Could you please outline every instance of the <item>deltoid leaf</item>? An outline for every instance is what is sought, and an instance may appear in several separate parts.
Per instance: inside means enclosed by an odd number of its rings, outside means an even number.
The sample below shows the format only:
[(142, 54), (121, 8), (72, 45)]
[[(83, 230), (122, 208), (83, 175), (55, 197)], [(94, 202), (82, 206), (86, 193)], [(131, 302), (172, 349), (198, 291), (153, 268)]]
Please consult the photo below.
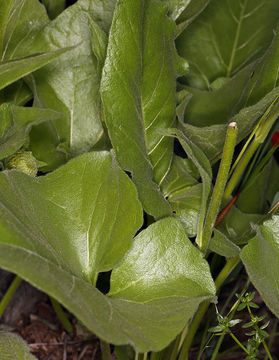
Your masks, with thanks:
[[(142, 209), (138, 201), (135, 187), (126, 174), (121, 170), (108, 152), (98, 152), (83, 155), (72, 160), (57, 170), (40, 178), (33, 178), (14, 170), (0, 173), (1, 194), (0, 207), (0, 266), (16, 273), (40, 289), (54, 297), (79, 318), (87, 328), (108, 342), (116, 344), (131, 344), (140, 352), (163, 349), (182, 330), (186, 323), (193, 315), (200, 301), (213, 299), (215, 294), (215, 286), (210, 274), (209, 266), (200, 253), (189, 241), (179, 220), (169, 218), (153, 225), (137, 237), (127, 259), (134, 254), (136, 249), (145, 244), (150, 251), (142, 267), (138, 268), (145, 279), (153, 268), (155, 259), (160, 288), (156, 292), (147, 282), (145, 290), (142, 284), (144, 303), (139, 298), (135, 301), (106, 296), (100, 293), (92, 284), (93, 272), (111, 269), (122, 260), (124, 254), (131, 244), (131, 238), (142, 222)], [(164, 261), (153, 257), (156, 253), (164, 255)], [(139, 280), (136, 273), (134, 281)]]
[(175, 82), (176, 76), (175, 63), (176, 55), (174, 45), (174, 36), (175, 26), (173, 21), (166, 16), (166, 7), (157, 1), (151, 0), (146, 1), (140, 0), (131, 1), (125, 0), (117, 4), (109, 38), (108, 51), (103, 73), (101, 88), (104, 107), (105, 119), (113, 146), (121, 166), (126, 170), (132, 173), (132, 177), (137, 186), (140, 198), (147, 212), (156, 217), (160, 217), (170, 214), (170, 208), (160, 192), (157, 184), (161, 184), (169, 169), (172, 157), (172, 139), (163, 135), (161, 130), (173, 126), (175, 118)]
[(1, 331), (0, 332), (0, 348), (1, 358), (4, 360), (36, 360), (36, 358), (31, 354), (27, 344), (25, 341), (18, 336), (12, 333)]
[(258, 227), (256, 236), (249, 241), (248, 245), (243, 248), (240, 255), (242, 262), (243, 262), (249, 277), (267, 305), (276, 316), (279, 317), (279, 291), (278, 284), (279, 280), (278, 276), (279, 272), (279, 239), (278, 235), (279, 219), (279, 215), (274, 215), (271, 220), (266, 221), (263, 225)]
[(139, 234), (135, 239), (132, 248), (127, 254), (122, 262), (117, 268), (113, 270), (111, 277), (111, 287), (108, 295), (115, 298), (138, 302), (142, 303), (171, 297), (185, 298), (197, 305), (201, 301), (206, 297), (212, 297), (215, 293), (215, 286), (210, 273), (209, 267), (202, 254), (190, 241), (187, 237), (183, 228), (179, 221), (173, 218), (166, 218), (153, 224)]
[[(100, 118), (100, 96), (99, 92), (100, 82), (100, 73), (99, 69), (100, 61), (105, 61), (97, 57), (105, 54), (96, 49), (106, 48), (106, 35), (94, 22), (94, 15), (90, 0), (84, 0), (66, 9), (61, 15), (44, 27), (30, 45), (30, 51), (39, 53), (43, 49), (51, 51), (78, 44), (74, 50), (62, 56), (56, 61), (35, 73), (30, 84), (35, 95), (35, 106), (51, 108), (64, 114), (64, 119), (54, 123), (61, 142), (66, 142), (70, 153), (76, 155), (90, 150), (102, 135), (103, 130)], [(93, 46), (94, 41), (97, 45)]]
[(0, 106), (0, 159), (7, 157), (17, 151), (28, 139), (28, 135), (32, 126), (53, 119), (61, 118), (61, 114), (49, 109), (41, 109), (37, 108), (21, 107), (7, 103), (5, 103)]
[(264, 54), (272, 39), (274, 30), (278, 20), (279, 2), (275, 0), (236, 0), (230, 1), (217, 0), (211, 1), (203, 13), (180, 36), (177, 43), (178, 49), (180, 54), (187, 59), (190, 65), (190, 70), (186, 77), (187, 84), (191, 86), (203, 89), (209, 89), (212, 82), (221, 77), (231, 77), (254, 60)]
[(68, 48), (60, 49), (55, 51), (43, 52), (18, 59), (14, 60), (6, 61), (0, 63), (0, 90), (7, 86), (19, 79), (42, 67), (51, 62), (55, 59), (61, 56), (62, 54), (67, 52), (73, 48), (69, 47)]
[(204, 220), (206, 212), (208, 198), (211, 190), (212, 173), (211, 166), (208, 159), (201, 149), (194, 144), (183, 132), (177, 129), (171, 129), (167, 131), (171, 135), (177, 137), (187, 155), (197, 168), (200, 174), (202, 181), (202, 191), (200, 204), (200, 208), (198, 220), (197, 231), (197, 237), (196, 241), (200, 246), (201, 239)]
[[(41, 256), (45, 256), (74, 274), (92, 282), (96, 279), (98, 272), (110, 270), (114, 265), (118, 263), (131, 244), (132, 237), (141, 224), (142, 219), (141, 208), (137, 199), (136, 191), (128, 177), (122, 172), (109, 152), (87, 153), (47, 176), (35, 179), (25, 176), (21, 173), (8, 171), (1, 174), (2, 191), (6, 193), (1, 198), (3, 214), (1, 216), (5, 222), (17, 219), (21, 224), (19, 233), (22, 237), (21, 244), (31, 250), (37, 249)], [(12, 215), (3, 209), (13, 207)], [(19, 244), (15, 238), (15, 244)]]
[(185, 229), (186, 233), (189, 237), (195, 236), (197, 231), (197, 224), (199, 216), (202, 190), (202, 185), (198, 182), (199, 174), (196, 167), (193, 164), (190, 159), (183, 159), (177, 156), (174, 156), (171, 168), (162, 186), (162, 190), (165, 196), (171, 204), (174, 215), (180, 219)]

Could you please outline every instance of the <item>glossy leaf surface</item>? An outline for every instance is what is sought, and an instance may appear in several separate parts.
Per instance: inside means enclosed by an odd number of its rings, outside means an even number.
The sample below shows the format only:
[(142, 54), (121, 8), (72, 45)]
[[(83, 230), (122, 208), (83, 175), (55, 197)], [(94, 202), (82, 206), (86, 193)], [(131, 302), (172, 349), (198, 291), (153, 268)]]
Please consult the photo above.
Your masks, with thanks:
[(51, 108), (64, 114), (63, 121), (55, 122), (55, 127), (61, 142), (66, 142), (70, 153), (76, 155), (89, 151), (102, 135), (103, 130), (100, 118), (100, 97), (99, 93), (100, 79), (99, 63), (105, 59), (99, 59), (92, 43), (100, 44), (106, 49), (106, 35), (94, 21), (94, 8), (89, 0), (84, 0), (68, 8), (58, 17), (47, 25), (36, 37), (30, 46), (31, 51), (39, 52), (43, 49), (51, 51), (74, 45), (77, 45), (75, 49), (43, 69), (35, 73), (30, 85), (34, 93), (36, 106)]
[(32, 55), (28, 57), (18, 59), (0, 63), (0, 90), (7, 86), (19, 79), (44, 66), (60, 56), (64, 53), (73, 49), (69, 48), (62, 49), (55, 51), (53, 51)]
[[(82, 157), (73, 160), (56, 171), (40, 178), (34, 179), (18, 172), (10, 171), (1, 174), (1, 186), (2, 190), (1, 201), (4, 208), (13, 207), (13, 216), (6, 210), (1, 215), (3, 221), (9, 222), (16, 218), (18, 222), (22, 224), (18, 230), (19, 234), (23, 239), (19, 244), (15, 239), (15, 244), (23, 246), (30, 250), (38, 249), (39, 253), (70, 272), (91, 282), (95, 280), (98, 272), (109, 270), (120, 261), (123, 255), (131, 245), (131, 240), (136, 230), (140, 227), (142, 219), (141, 208), (137, 199), (136, 191), (130, 180), (119, 168), (115, 161), (108, 152), (87, 153)], [(122, 216), (123, 212), (127, 212), (126, 217)]]
[(171, 218), (167, 218), (153, 224), (139, 234), (134, 241), (133, 246), (119, 267), (112, 272), (110, 296), (138, 302), (144, 302), (157, 299), (176, 296), (189, 298), (197, 302), (199, 297), (212, 296), (215, 292), (215, 286), (210, 273), (208, 265), (204, 259), (202, 254), (190, 241), (185, 234), (183, 227), (178, 220)]
[(161, 130), (173, 126), (175, 117), (175, 82), (176, 74), (174, 60), (175, 55), (174, 42), (174, 22), (166, 16), (166, 8), (156, 1), (152, 0), (145, 1), (139, 0), (132, 1), (125, 0), (118, 3), (116, 8), (110, 36), (106, 61), (103, 72), (101, 89), (104, 106), (105, 118), (111, 140), (118, 159), (122, 167), (132, 173), (133, 179), (137, 186), (141, 200), (146, 211), (157, 218), (170, 213), (170, 208), (160, 192), (156, 183), (160, 185), (169, 170), (172, 157), (172, 139), (163, 135)]
[[(165, 250), (164, 242), (170, 245), (171, 238), (175, 240), (165, 261), (157, 264), (159, 275), (168, 269), (167, 277), (161, 277), (162, 290), (152, 291), (146, 283), (145, 298), (133, 301), (103, 295), (93, 285), (96, 271), (111, 269), (120, 261), (131, 244), (131, 237), (142, 223), (142, 214), (135, 188), (130, 179), (121, 171), (109, 152), (83, 154), (57, 170), (41, 178), (33, 178), (16, 171), (5, 171), (0, 174), (1, 191), (0, 244), (0, 263), (2, 267), (14, 272), (55, 298), (70, 310), (93, 332), (107, 341), (116, 344), (130, 343), (141, 352), (152, 349), (159, 350), (166, 346), (182, 329), (189, 318), (193, 316), (199, 302), (214, 298), (215, 288), (208, 266), (200, 253), (188, 240), (179, 221), (170, 218), (157, 223), (134, 239), (134, 244), (140, 244), (140, 236), (155, 249), (160, 245), (160, 252)], [(145, 278), (154, 265), (151, 257), (140, 270)], [(174, 291), (173, 286), (176, 281), (188, 284), (188, 289)], [(193, 264), (195, 272), (183, 264), (182, 249), (188, 264)], [(177, 279), (176, 272), (179, 266), (180, 275)], [(178, 266), (173, 259), (180, 259)]]

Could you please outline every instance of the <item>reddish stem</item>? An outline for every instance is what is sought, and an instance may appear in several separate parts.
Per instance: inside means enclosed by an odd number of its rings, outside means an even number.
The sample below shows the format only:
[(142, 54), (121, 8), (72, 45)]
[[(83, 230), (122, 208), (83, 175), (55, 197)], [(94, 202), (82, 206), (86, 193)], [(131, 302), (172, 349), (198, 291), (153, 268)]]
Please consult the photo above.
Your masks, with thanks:
[(229, 202), (226, 206), (219, 214), (215, 222), (215, 225), (213, 226), (217, 227), (221, 222), (225, 216), (237, 200), (240, 194), (240, 192), (237, 192), (230, 202)]

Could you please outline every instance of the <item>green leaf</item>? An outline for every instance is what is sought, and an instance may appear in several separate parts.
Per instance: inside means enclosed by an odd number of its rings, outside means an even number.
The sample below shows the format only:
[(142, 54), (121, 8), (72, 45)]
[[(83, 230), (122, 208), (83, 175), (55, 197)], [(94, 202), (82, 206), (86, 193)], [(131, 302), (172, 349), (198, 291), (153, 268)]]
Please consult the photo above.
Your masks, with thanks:
[[(161, 251), (164, 247), (163, 242), (170, 245), (170, 256), (163, 268), (171, 278), (164, 280), (171, 285), (177, 266), (174, 259), (178, 259), (181, 266), (181, 271), (177, 281), (188, 284), (189, 293), (177, 288), (177, 296), (173, 296), (167, 286), (161, 285), (166, 291), (159, 299), (151, 293), (149, 302), (142, 303), (109, 297), (102, 294), (92, 285), (91, 272), (105, 270), (116, 265), (121, 259), (131, 243), (131, 237), (142, 223), (142, 210), (137, 198), (136, 189), (126, 174), (120, 170), (115, 161), (108, 152), (98, 152), (85, 154), (72, 160), (57, 170), (39, 178), (33, 178), (13, 170), (0, 173), (0, 266), (16, 273), (63, 304), (82, 321), (87, 328), (106, 341), (115, 344), (131, 344), (140, 352), (152, 350), (158, 351), (168, 345), (182, 329), (195, 312), (200, 301), (213, 299), (215, 292), (215, 287), (207, 264), (200, 253), (188, 240), (180, 223), (174, 219), (168, 219), (149, 228), (144, 233), (144, 238), (155, 251), (161, 241)], [(185, 264), (191, 265), (201, 273), (189, 272), (189, 268)], [(154, 266), (150, 263), (146, 269), (148, 272)], [(147, 239), (148, 233), (156, 238)], [(89, 253), (88, 246), (92, 246)]]
[(190, 1), (186, 2), (187, 5), (177, 20), (178, 25), (177, 30), (177, 35), (178, 35), (184, 31), (195, 19), (206, 7), (209, 4), (210, 0), (194, 0)]
[[(5, 61), (26, 56), (31, 54), (25, 52), (36, 35), (49, 21), (49, 20), (44, 7), (38, 0), (1, 0), (0, 17), (0, 57), (1, 61)], [(45, 50), (41, 51), (45, 53)]]
[[(170, 207), (163, 197), (155, 183), (161, 184), (169, 170), (172, 158), (172, 139), (164, 136), (161, 130), (173, 126), (175, 118), (175, 81), (176, 77), (175, 62), (176, 55), (174, 45), (174, 22), (166, 16), (166, 8), (159, 2), (152, 0), (145, 1), (141, 0), (129, 1), (118, 1), (110, 34), (107, 57), (103, 72), (101, 89), (104, 106), (105, 119), (113, 146), (121, 166), (126, 170), (132, 173), (132, 177), (137, 187), (146, 212), (156, 217), (161, 217), (170, 214)], [(125, 41), (122, 40), (125, 33)]]
[[(36, 179), (24, 176), (17, 172), (4, 172), (1, 178), (2, 188), (6, 190), (2, 197), (2, 204), (22, 204), (18, 208), (13, 210), (13, 214), (23, 225), (21, 236), (25, 239), (25, 246), (31, 250), (35, 245), (39, 249), (40, 255), (45, 256), (74, 274), (84, 278), (88, 281), (95, 281), (98, 272), (109, 270), (122, 259), (123, 255), (131, 245), (132, 236), (141, 225), (142, 217), (141, 210), (135, 189), (127, 176), (121, 171), (113, 157), (107, 152), (87, 153), (47, 176)], [(5, 211), (1, 216), (7, 221), (10, 215)], [(25, 234), (28, 228), (33, 229), (30, 235)], [(25, 215), (21, 214), (21, 208), (25, 208)], [(124, 211), (128, 211), (124, 218)]]
[(197, 235), (198, 225), (200, 213), (202, 198), (202, 184), (196, 184), (187, 190), (181, 191), (181, 193), (168, 199), (171, 205), (173, 210), (173, 214), (180, 220), (184, 227), (186, 233), (189, 237), (193, 237)]
[(83, 0), (68, 8), (58, 17), (47, 25), (38, 35), (30, 46), (32, 51), (41, 51), (45, 49), (52, 51), (76, 44), (80, 44), (74, 50), (62, 56), (58, 60), (36, 72), (29, 82), (34, 94), (36, 106), (51, 108), (64, 114), (64, 119), (53, 123), (57, 131), (57, 136), (62, 142), (66, 142), (71, 154), (77, 155), (90, 150), (102, 135), (103, 131), (100, 115), (101, 108), (99, 91), (100, 83), (100, 64), (105, 60), (99, 57), (104, 56), (107, 41), (105, 33), (94, 22), (94, 7), (90, 6), (91, 0)]
[(265, 302), (272, 312), (278, 317), (279, 315), (279, 290), (278, 286), (279, 262), (279, 236), (278, 238), (279, 216), (274, 215), (272, 219), (267, 221), (261, 226), (257, 227), (257, 235), (249, 241), (248, 245), (243, 248), (240, 256), (243, 262), (249, 277)]
[(197, 168), (200, 174), (202, 181), (202, 196), (201, 198), (199, 216), (197, 230), (197, 237), (196, 242), (200, 245), (201, 241), (203, 225), (207, 207), (207, 203), (209, 195), (211, 190), (212, 172), (210, 164), (206, 156), (199, 147), (196, 146), (184, 133), (179, 130), (172, 129), (168, 131), (170, 135), (176, 136), (180, 142), (187, 155), (192, 161)]
[(0, 159), (7, 157), (17, 151), (28, 139), (28, 135), (32, 126), (52, 119), (60, 118), (61, 114), (49, 109), (44, 109), (24, 107), (19, 107), (11, 104), (5, 103), (0, 106)]
[(222, 234), (224, 236), (230, 241), (236, 245), (246, 244), (249, 239), (254, 236), (255, 232), (253, 224), (259, 224), (265, 220), (265, 216), (258, 214), (249, 214), (243, 212), (235, 206), (233, 206), (226, 215), (218, 227), (218, 229)]
[(118, 360), (134, 360), (135, 354), (134, 350), (133, 349), (130, 345), (126, 345), (124, 346), (116, 346), (114, 349), (114, 353), (116, 356)]
[(42, 2), (45, 6), (47, 10), (48, 14), (51, 19), (53, 19), (59, 15), (65, 8), (65, 0), (43, 0)]
[(35, 360), (36, 358), (31, 354), (27, 344), (25, 341), (18, 336), (12, 333), (1, 331), (0, 332), (0, 350), (1, 356), (3, 360)]
[(220, 157), (222, 153), (227, 125), (226, 124), (230, 122), (236, 122), (238, 126), (238, 135), (237, 142), (239, 142), (249, 134), (253, 130), (259, 119), (274, 99), (279, 93), (279, 87), (277, 87), (254, 105), (241, 109), (236, 115), (226, 120), (225, 118), (223, 124), (213, 124), (214, 116), (208, 117), (209, 126), (199, 127), (198, 117), (196, 117), (197, 121), (195, 126), (185, 123), (182, 126), (182, 130), (203, 152), (207, 154), (208, 159), (212, 162), (216, 162)]
[(3, 89), (0, 93), (1, 103), (12, 103), (15, 105), (21, 106), (25, 105), (28, 101), (32, 99), (33, 96), (31, 91), (28, 86), (27, 86), (23, 80), (20, 80), (16, 82)]
[(169, 172), (162, 185), (162, 190), (166, 199), (168, 200), (172, 208), (174, 216), (178, 218), (182, 223), (188, 236), (191, 237), (196, 236), (197, 230), (197, 226), (200, 208), (202, 189), (202, 185), (198, 183), (199, 174), (197, 169), (190, 159), (184, 159), (175, 155)]
[(178, 20), (179, 23), (185, 23), (186, 21), (186, 24), (184, 24), (184, 28), (191, 22), (192, 22), (197, 15), (204, 9), (209, 1), (210, 0), (162, 0), (168, 4), (169, 12), (174, 20)]
[(191, 86), (203, 89), (209, 89), (212, 82), (218, 78), (223, 77), (231, 77), (265, 52), (271, 42), (278, 18), (279, 4), (277, 0), (238, 0), (230, 1), (217, 0), (211, 1), (203, 13), (182, 33), (177, 42), (178, 52), (189, 61), (190, 66), (190, 70), (186, 77), (187, 84)]
[(215, 286), (211, 276), (209, 267), (202, 254), (190, 241), (185, 234), (184, 230), (179, 221), (173, 218), (166, 218), (151, 225), (137, 236), (134, 241), (133, 246), (119, 266), (113, 270), (111, 277), (111, 288), (108, 295), (129, 301), (142, 302), (146, 302), (158, 299), (170, 297), (185, 297), (197, 304), (203, 300), (206, 296), (214, 296), (215, 292)]
[(171, 200), (176, 197), (191, 189), (194, 185), (198, 184), (199, 173), (198, 173), (197, 169), (191, 161), (190, 159), (184, 159), (178, 156), (174, 155), (170, 171), (169, 172), (162, 185), (162, 189), (165, 197)]
[(91, 14), (92, 18), (97, 24), (100, 28), (108, 34), (109, 32), (113, 17), (115, 7), (117, 0), (90, 0), (92, 1), (84, 0), (79, 0), (79, 5), (84, 11), (92, 13)]
[(264, 214), (268, 212), (271, 207), (272, 201), (278, 189), (279, 168), (275, 160), (271, 159), (271, 160), (264, 168), (256, 177), (252, 183), (249, 182), (245, 187), (242, 192), (236, 203), (237, 207), (243, 212), (248, 213), (253, 213)]
[(64, 53), (72, 49), (71, 47), (60, 49), (55, 51), (43, 52), (37, 54), (14, 60), (3, 62), (0, 63), (0, 90), (12, 83), (21, 78), (42, 67), (51, 62), (55, 59), (59, 57)]
[(67, 147), (63, 149), (61, 142), (53, 122), (49, 121), (38, 125), (33, 126), (29, 134), (29, 145), (28, 147), (32, 152), (36, 158), (45, 164), (44, 166), (40, 168), (41, 171), (46, 172), (54, 170), (64, 163), (68, 160), (68, 151)]
[(227, 81), (223, 86), (212, 91), (208, 91), (192, 88), (187, 86), (183, 87), (188, 93), (193, 94), (185, 112), (184, 120), (187, 124), (202, 127), (219, 124), (223, 124), (235, 115), (239, 108), (239, 103), (245, 91), (245, 88), (250, 79), (253, 70), (255, 66), (253, 65), (247, 67), (231, 79), (227, 79)]
[(234, 257), (239, 255), (241, 249), (226, 237), (220, 230), (216, 229), (214, 229), (213, 236), (211, 239), (209, 246), (209, 249), (214, 252), (218, 254), (227, 258)]
[(252, 79), (250, 80), (243, 99), (241, 107), (253, 105), (268, 93), (274, 89), (279, 86), (279, 80), (278, 76), (279, 68), (278, 62), (279, 50), (279, 27), (277, 27), (272, 43), (262, 58), (259, 59), (252, 75)]

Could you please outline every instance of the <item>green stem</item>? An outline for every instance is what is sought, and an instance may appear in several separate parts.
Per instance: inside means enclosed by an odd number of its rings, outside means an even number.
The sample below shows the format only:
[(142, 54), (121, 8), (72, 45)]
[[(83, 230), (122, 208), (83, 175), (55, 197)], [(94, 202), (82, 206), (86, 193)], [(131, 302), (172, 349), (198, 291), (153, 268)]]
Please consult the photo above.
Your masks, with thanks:
[[(266, 344), (265, 340), (263, 340), (262, 343), (265, 349), (269, 359), (272, 360), (273, 360), (268, 348)], [(247, 304), (247, 308), (251, 319), (253, 318), (253, 315), (250, 307), (249, 304)], [(256, 331), (259, 331), (259, 328), (257, 324), (255, 324), (254, 327)]]
[(263, 341), (263, 345), (267, 354), (267, 355), (269, 359), (269, 360), (273, 360), (273, 359), (269, 350), (265, 341), (264, 339)]
[(219, 210), (224, 192), (225, 186), (227, 181), (230, 168), (235, 147), (238, 129), (237, 128), (237, 124), (234, 122), (228, 125), (228, 127), (221, 161), (217, 177), (212, 196), (208, 209), (207, 215), (205, 221), (202, 240), (201, 249), (202, 252), (206, 253), (211, 239), (212, 232)]
[[(217, 357), (224, 338), (225, 334), (221, 334), (219, 338), (216, 346), (210, 360), (216, 360)], [(221, 315), (223, 313), (226, 308), (227, 304), (229, 304), (233, 296), (235, 296), (237, 290), (242, 279), (240, 278), (231, 293), (221, 311)], [(230, 321), (232, 319), (235, 313), (240, 302), (239, 298), (233, 305), (227, 315)], [(242, 297), (247, 290), (247, 289), (250, 282), (248, 279), (241, 293), (241, 295)]]
[(248, 351), (236, 337), (232, 332), (229, 333), (230, 335), (238, 345), (240, 347), (249, 355), (249, 352)]
[[(192, 341), (205, 314), (210, 304), (210, 301), (205, 301), (200, 305), (198, 310), (195, 315), (192, 322), (186, 337), (185, 337), (184, 341), (179, 358), (179, 360), (186, 360), (188, 356), (188, 353), (192, 343)], [(239, 262), (239, 257), (235, 257), (227, 260), (226, 264), (217, 277), (215, 281), (216, 291), (218, 291), (223, 283), (233, 270)]]
[(252, 175), (246, 183), (246, 185), (244, 181), (244, 185), (248, 187), (258, 175), (262, 170), (264, 167), (268, 162), (276, 150), (277, 150), (278, 146), (277, 144), (277, 146), (273, 146), (267, 153), (263, 158), (259, 164), (257, 166), (253, 172)]
[(15, 276), (15, 277), (9, 287), (5, 294), (0, 303), (0, 318), (1, 318), (4, 312), (12, 297), (16, 291), (22, 281), (22, 280), (19, 276)]
[(245, 169), (258, 147), (265, 139), (268, 134), (274, 123), (277, 119), (279, 115), (279, 96), (277, 96), (270, 105), (261, 118), (257, 126), (252, 133), (249, 138), (247, 144), (251, 141), (253, 135), (253, 140), (250, 145), (244, 153), (240, 160), (237, 159), (238, 164), (235, 169), (225, 191), (224, 195), (224, 199), (226, 202), (229, 201), (230, 196), (240, 180)]
[(253, 141), (248, 148), (239, 162), (228, 183), (224, 193), (224, 202), (228, 202), (231, 195), (233, 191), (238, 184), (249, 162), (256, 151), (259, 145), (260, 144), (255, 141)]
[(150, 360), (160, 360), (161, 358), (161, 356), (162, 352), (152, 352), (150, 356)]
[[(278, 319), (275, 319), (271, 333), (269, 337), (269, 340), (268, 347), (271, 348), (273, 342), (275, 337), (277, 336), (275, 335), (279, 335), (276, 332), (277, 325), (278, 323)], [(264, 360), (267, 360), (268, 359), (268, 355), (267, 353)]]
[(66, 316), (61, 306), (54, 298), (50, 297), (50, 300), (53, 307), (57, 315), (57, 316), (65, 329), (69, 334), (71, 334), (73, 333), (73, 329), (72, 325), (69, 320)]
[(102, 356), (102, 360), (111, 360), (112, 358), (111, 359), (110, 345), (106, 342), (102, 340), (100, 340), (100, 344)]

